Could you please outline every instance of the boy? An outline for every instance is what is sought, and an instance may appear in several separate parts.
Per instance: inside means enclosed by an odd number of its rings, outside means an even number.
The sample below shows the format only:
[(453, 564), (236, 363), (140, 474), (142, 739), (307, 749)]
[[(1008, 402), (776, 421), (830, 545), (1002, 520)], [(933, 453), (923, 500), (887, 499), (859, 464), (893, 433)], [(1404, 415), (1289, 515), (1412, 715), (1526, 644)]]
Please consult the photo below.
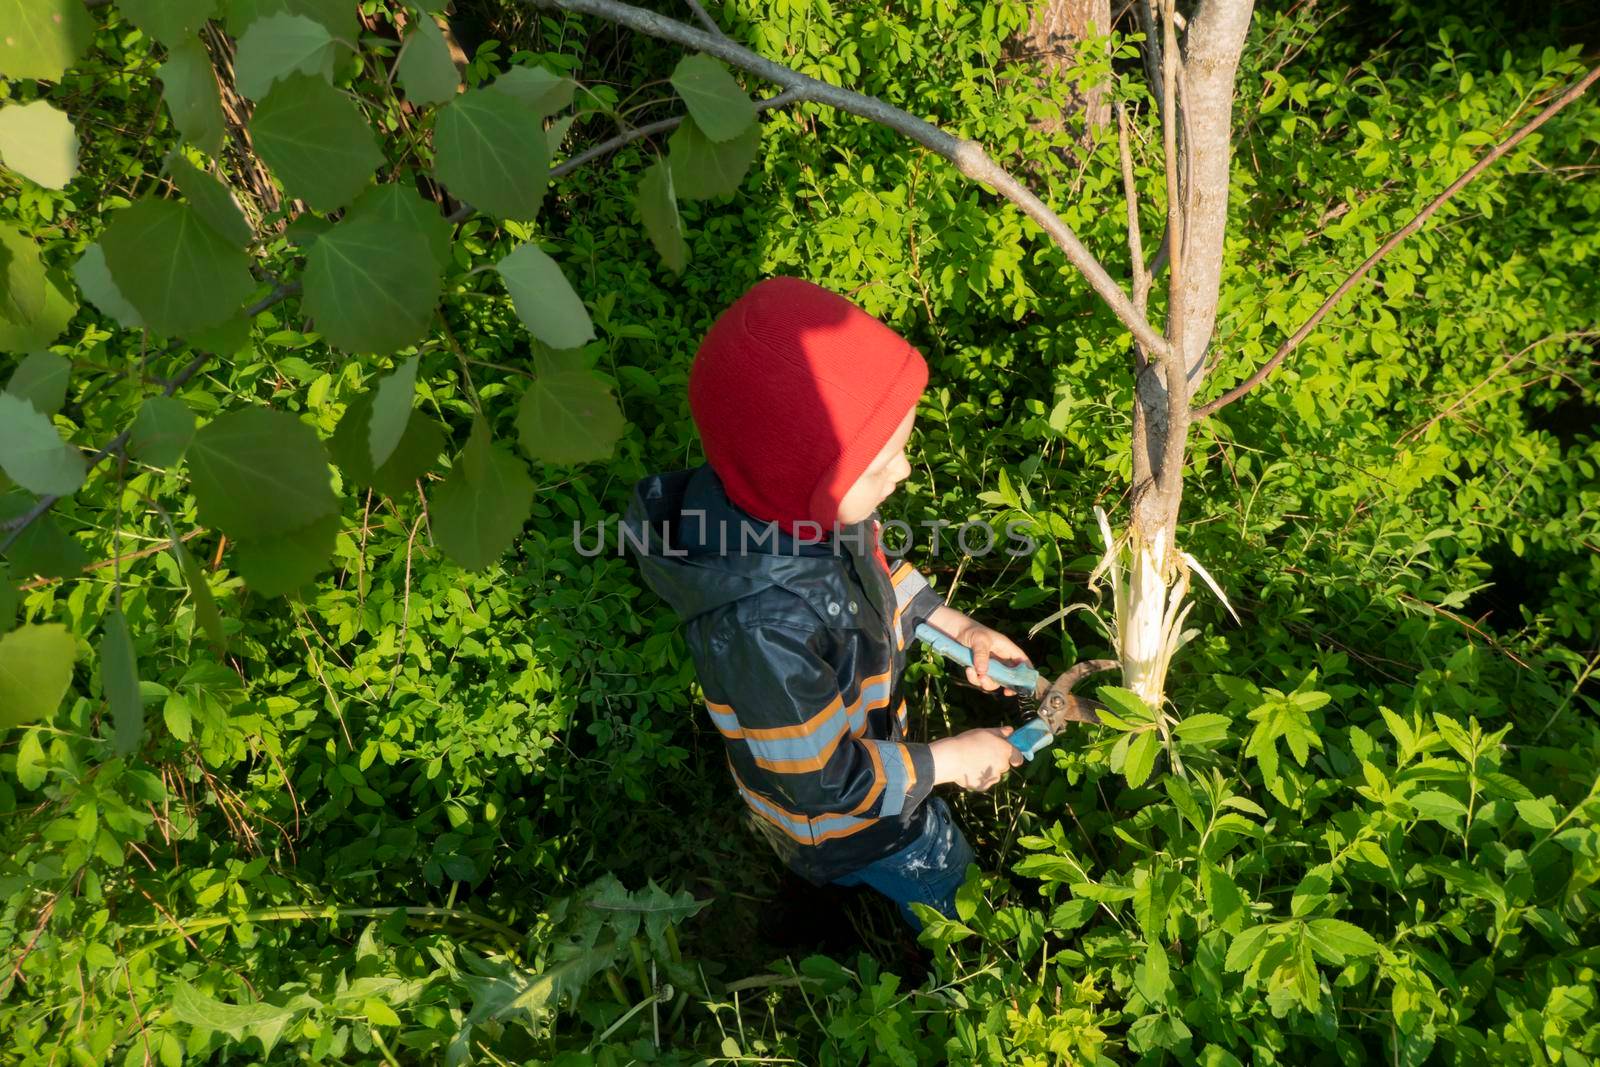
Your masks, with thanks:
[(758, 283), (717, 318), (697, 352), (689, 379), (689, 400), (708, 463), (695, 469), (653, 475), (638, 482), (628, 509), (627, 533), (648, 584), (674, 607), (682, 622), (711, 720), (724, 738), (729, 769), (754, 823), (790, 867), (813, 884), (869, 885), (895, 901), (913, 930), (921, 927), (908, 904), (922, 902), (950, 915), (972, 851), (933, 787), (944, 782), (986, 791), (1023, 759), (1006, 739), (1011, 727), (975, 729), (928, 743), (909, 741), (901, 678), (916, 626), (926, 620), (974, 650), (968, 680), (989, 691), (1001, 687), (985, 674), (990, 654), (1015, 664), (1027, 657), (1010, 639), (947, 606), (909, 562), (890, 567), (881, 547), (876, 507), (911, 473), (904, 451), (928, 373), (924, 359), (904, 339), (846, 299), (801, 279), (776, 277)]

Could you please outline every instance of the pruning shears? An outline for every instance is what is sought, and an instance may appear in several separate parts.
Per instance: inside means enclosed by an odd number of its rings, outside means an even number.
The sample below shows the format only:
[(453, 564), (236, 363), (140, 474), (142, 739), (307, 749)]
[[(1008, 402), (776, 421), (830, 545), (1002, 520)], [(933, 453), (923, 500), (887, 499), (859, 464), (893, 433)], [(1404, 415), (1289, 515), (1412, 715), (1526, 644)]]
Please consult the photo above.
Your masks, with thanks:
[[(1073, 694), (1072, 689), (1087, 676), (1117, 668), (1117, 660), (1101, 659), (1081, 661), (1050, 682), (1031, 666), (1006, 664), (991, 656), (986, 674), (1003, 686), (1015, 690), (1019, 701), (1030, 713), (1026, 722), (1014, 730), (1007, 740), (1028, 760), (1053, 741), (1055, 735), (1063, 731), (1069, 722), (1102, 723), (1098, 712), (1106, 706), (1099, 701)], [(972, 666), (972, 650), (925, 621), (917, 626), (915, 636), (958, 664)]]

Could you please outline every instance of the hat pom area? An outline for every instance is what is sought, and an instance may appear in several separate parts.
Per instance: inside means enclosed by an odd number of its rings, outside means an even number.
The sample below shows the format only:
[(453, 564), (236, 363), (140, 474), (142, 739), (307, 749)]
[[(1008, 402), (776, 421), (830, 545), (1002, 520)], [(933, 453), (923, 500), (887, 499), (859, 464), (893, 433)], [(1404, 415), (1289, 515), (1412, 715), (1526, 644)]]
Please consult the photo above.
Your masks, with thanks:
[(900, 335), (844, 297), (803, 279), (780, 276), (758, 282), (718, 317), (699, 346), (689, 377), (689, 403), (709, 462), (734, 503), (758, 519), (775, 522), (792, 535), (803, 522), (825, 537), (837, 520), (839, 502), (885, 444), (926, 387), (929, 372), (923, 356)]

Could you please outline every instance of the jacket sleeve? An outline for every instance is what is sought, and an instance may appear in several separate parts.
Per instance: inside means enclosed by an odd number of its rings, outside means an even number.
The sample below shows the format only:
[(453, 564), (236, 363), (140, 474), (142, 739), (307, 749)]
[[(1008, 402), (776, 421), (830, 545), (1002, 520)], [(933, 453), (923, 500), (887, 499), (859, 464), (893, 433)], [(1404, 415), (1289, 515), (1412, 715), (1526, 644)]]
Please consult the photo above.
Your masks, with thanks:
[(819, 633), (781, 624), (757, 624), (719, 658), (714, 686), (706, 686), (707, 703), (715, 724), (734, 749), (744, 745), (749, 758), (735, 761), (741, 786), (803, 817), (842, 814), (868, 819), (898, 815), (919, 805), (932, 789), (934, 778), (933, 758), (928, 744), (863, 738), (870, 710), (887, 706), (892, 680), (887, 673), (862, 680), (858, 692), (840, 692), (837, 670), (818, 651)]
[(913, 643), (917, 625), (927, 620), (937, 608), (944, 605), (943, 599), (929, 584), (924, 576), (907, 561), (901, 560), (891, 569), (890, 578), (895, 595), (897, 635), (902, 647)]

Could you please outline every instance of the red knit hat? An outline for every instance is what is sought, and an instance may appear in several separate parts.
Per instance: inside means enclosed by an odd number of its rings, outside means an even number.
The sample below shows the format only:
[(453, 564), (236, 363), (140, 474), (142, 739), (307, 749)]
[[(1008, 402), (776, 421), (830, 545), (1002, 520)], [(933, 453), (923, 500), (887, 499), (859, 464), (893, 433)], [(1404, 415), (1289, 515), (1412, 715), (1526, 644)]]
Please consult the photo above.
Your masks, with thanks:
[(718, 317), (699, 346), (689, 377), (689, 403), (710, 464), (723, 483), (731, 501), (761, 521), (775, 521), (792, 536), (799, 521), (815, 522), (826, 537), (837, 520), (840, 501), (915, 405), (929, 378), (923, 356), (897, 333), (841, 296), (799, 278), (775, 277), (757, 283)]

